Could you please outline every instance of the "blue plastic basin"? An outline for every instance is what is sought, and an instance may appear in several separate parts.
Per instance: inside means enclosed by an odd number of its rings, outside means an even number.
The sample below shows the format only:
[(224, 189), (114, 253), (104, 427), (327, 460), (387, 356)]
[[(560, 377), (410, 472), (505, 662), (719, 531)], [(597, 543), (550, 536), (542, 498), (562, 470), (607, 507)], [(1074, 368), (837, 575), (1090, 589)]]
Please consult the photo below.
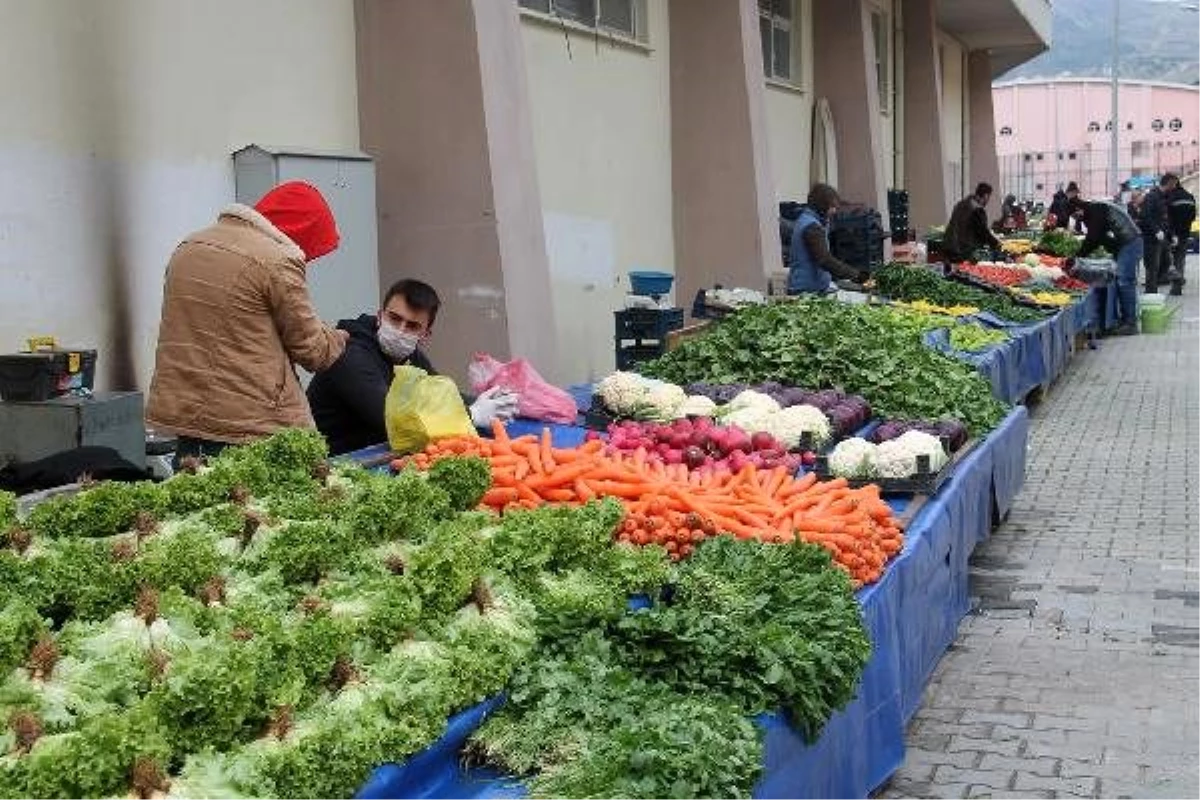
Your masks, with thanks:
[(674, 277), (671, 273), (656, 271), (630, 271), (629, 276), (632, 290), (634, 294), (651, 296), (658, 295), (665, 295), (670, 291)]

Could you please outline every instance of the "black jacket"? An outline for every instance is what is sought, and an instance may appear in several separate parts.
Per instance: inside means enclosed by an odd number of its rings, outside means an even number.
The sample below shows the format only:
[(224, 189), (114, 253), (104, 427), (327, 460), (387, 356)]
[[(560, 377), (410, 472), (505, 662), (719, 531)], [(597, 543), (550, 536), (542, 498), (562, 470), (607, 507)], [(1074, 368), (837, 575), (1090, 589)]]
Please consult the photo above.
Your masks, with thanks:
[[(338, 455), (387, 441), (384, 410), (386, 397), (392, 381), (395, 364), (384, 354), (377, 341), (378, 320), (374, 315), (364, 314), (356, 319), (341, 320), (336, 326), (351, 333), (344, 354), (328, 369), (315, 375), (308, 387), (307, 395), (316, 426), (327, 440), (331, 454)], [(427, 357), (418, 349), (404, 363), (424, 370), (432, 375), (436, 373)]]
[(1196, 219), (1196, 209), (1194, 196), (1180, 185), (1165, 194), (1170, 232), (1181, 240), (1185, 240), (1190, 236), (1192, 222)]
[(1077, 256), (1084, 259), (1102, 245), (1115, 258), (1122, 248), (1139, 238), (1140, 232), (1128, 213), (1122, 206), (1106, 201), (1097, 201), (1084, 204), (1085, 212), (1084, 223), (1087, 233)]
[(976, 201), (973, 196), (969, 196), (956, 203), (946, 228), (943, 243), (943, 252), (954, 261), (965, 261), (971, 259), (978, 249), (999, 247), (999, 242), (988, 226), (986, 209)]
[(1154, 187), (1145, 194), (1140, 207), (1137, 222), (1143, 237), (1150, 239), (1157, 238), (1157, 233), (1162, 232), (1166, 237), (1168, 234), (1167, 207), (1164, 194), (1158, 187)]

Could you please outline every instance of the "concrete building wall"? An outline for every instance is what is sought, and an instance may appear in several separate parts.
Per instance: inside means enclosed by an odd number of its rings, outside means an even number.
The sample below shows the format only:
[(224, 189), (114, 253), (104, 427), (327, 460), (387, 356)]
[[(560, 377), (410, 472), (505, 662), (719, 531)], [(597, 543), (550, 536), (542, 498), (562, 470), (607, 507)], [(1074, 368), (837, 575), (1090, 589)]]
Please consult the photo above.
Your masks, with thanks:
[(639, 268), (674, 272), (676, 265), (673, 221), (670, 92), (671, 47), (667, 0), (646, 0), (646, 44), (614, 40), (524, 14), (520, 31), (527, 71), (536, 166), (554, 307), (559, 310), (555, 327), (543, 332), (557, 341), (554, 361), (539, 365), (551, 379), (563, 383), (602, 377), (613, 369), (613, 310), (624, 306), (628, 272)]
[(810, 175), (814, 104), (812, 89), (814, 66), (812, 59), (812, 8), (810, 0), (795, 0), (797, 29), (792, 33), (796, 73), (789, 83), (765, 79), (765, 95), (768, 148), (774, 189), (777, 199), (803, 202), (812, 183)]
[(941, 120), (946, 189), (946, 194), (951, 204), (973, 188), (977, 180), (969, 173), (970, 167), (966, 145), (966, 130), (967, 122), (965, 52), (961, 45), (949, 37), (941, 35), (937, 41), (941, 96)]
[(358, 147), (353, 16), (351, 0), (263, 0), (252, 4), (229, 0), (109, 0), (99, 3), (70, 0), (0, 0), (0, 99), (5, 109), (0, 125), (0, 351), (15, 351), (30, 334), (53, 334), (69, 345), (99, 348), (98, 386), (147, 389), (152, 371), (165, 263), (181, 236), (212, 221), (220, 207), (234, 199), (231, 152), (249, 143), (259, 142), (338, 150)]

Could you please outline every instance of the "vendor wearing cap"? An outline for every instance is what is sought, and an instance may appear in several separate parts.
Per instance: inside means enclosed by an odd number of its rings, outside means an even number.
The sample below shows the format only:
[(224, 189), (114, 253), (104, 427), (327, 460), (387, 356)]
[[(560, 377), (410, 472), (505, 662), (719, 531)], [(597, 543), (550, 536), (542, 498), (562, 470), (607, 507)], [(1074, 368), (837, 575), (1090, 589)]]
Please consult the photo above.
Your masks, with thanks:
[[(348, 334), (349, 341), (343, 356), (326, 371), (314, 376), (307, 393), (317, 427), (326, 438), (332, 454), (337, 455), (385, 442), (388, 438), (385, 420), (385, 404), (396, 366), (410, 365), (436, 375), (432, 363), (419, 347), (429, 339), (441, 304), (439, 296), (431, 286), (418, 280), (403, 279), (389, 287), (379, 311), (340, 321), (337, 327)], [(489, 389), (471, 402), (469, 412), (476, 427), (486, 427), (494, 420), (506, 421), (516, 414), (518, 397), (497, 389)]]
[(145, 417), (148, 426), (177, 435), (176, 465), (185, 456), (214, 455), (227, 445), (249, 442), (287, 427), (313, 427), (313, 421), (293, 364), (318, 373), (342, 356), (348, 335), (323, 324), (313, 308), (305, 280), (309, 264), (338, 248), (339, 236), (331, 210), (317, 189), (304, 182), (287, 182), (272, 189), (253, 207), (234, 203), (221, 211), (215, 224), (188, 236), (176, 249), (167, 266), (154, 372)]

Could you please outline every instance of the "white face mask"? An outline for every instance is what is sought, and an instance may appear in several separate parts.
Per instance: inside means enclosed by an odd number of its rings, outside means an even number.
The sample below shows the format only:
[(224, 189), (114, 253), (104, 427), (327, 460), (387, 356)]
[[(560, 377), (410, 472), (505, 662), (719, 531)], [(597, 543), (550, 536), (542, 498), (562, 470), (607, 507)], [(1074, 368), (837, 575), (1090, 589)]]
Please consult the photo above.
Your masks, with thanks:
[(414, 351), (420, 339), (418, 335), (406, 332), (381, 322), (377, 334), (377, 340), (384, 353), (390, 358), (398, 362), (406, 360)]

